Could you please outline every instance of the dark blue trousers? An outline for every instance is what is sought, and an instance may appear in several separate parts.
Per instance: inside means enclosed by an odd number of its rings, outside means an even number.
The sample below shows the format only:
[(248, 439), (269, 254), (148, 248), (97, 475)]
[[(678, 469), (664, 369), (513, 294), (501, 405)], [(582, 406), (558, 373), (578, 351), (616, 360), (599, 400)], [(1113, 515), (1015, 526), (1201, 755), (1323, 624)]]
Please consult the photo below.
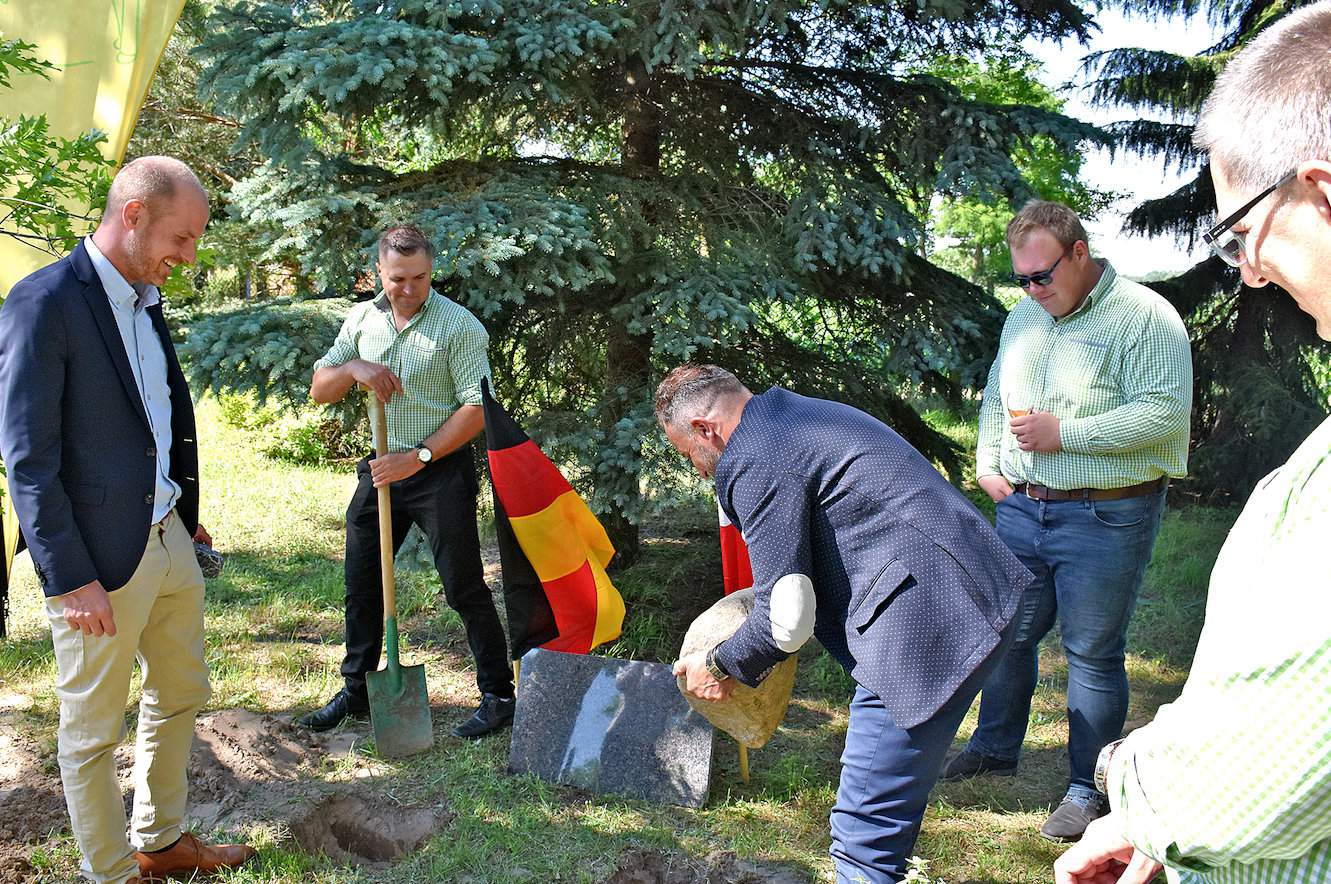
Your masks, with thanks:
[(1009, 624), (999, 645), (931, 718), (908, 730), (898, 727), (878, 696), (858, 686), (851, 702), (839, 790), (831, 816), (831, 854), (835, 862), (838, 884), (876, 884), (901, 881), (905, 876), (931, 790), (941, 772), (945, 757), (960, 725), (988, 676), (1006, 653), (1016, 629), (1016, 623)]

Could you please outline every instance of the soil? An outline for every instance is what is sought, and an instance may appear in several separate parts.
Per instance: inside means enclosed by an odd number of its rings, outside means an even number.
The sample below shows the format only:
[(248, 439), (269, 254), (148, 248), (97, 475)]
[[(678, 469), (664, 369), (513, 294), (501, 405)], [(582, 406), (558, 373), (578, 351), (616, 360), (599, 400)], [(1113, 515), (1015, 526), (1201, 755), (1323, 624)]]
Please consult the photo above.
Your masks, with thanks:
[(637, 850), (623, 855), (614, 873), (601, 884), (807, 884), (808, 878), (789, 869), (741, 861), (730, 851), (716, 851), (701, 859), (678, 853), (644, 850)]
[(53, 765), (44, 765), (41, 747), (31, 733), (33, 727), (19, 712), (3, 711), (0, 715), (0, 884), (14, 884), (31, 881), (36, 875), (28, 860), (31, 844), (46, 840), (67, 827), (68, 823), (61, 786)]
[[(236, 830), (251, 822), (283, 822), (307, 813), (311, 803), (320, 797), (320, 786), (309, 774), (335, 756), (347, 756), (368, 729), (348, 730), (330, 735), (315, 735), (293, 727), (288, 716), (263, 715), (235, 708), (199, 716), (189, 765), (190, 801), (186, 819), (192, 828), (206, 832), (217, 828)], [(43, 749), (19, 713), (0, 711), (0, 884), (32, 880), (36, 873), (29, 862), (32, 849), (68, 830), (68, 817), (51, 745)], [(118, 747), (116, 757), (127, 805), (131, 798), (132, 743)]]
[(332, 795), (317, 804), (302, 818), (291, 823), (291, 832), (297, 843), (309, 853), (324, 853), (336, 862), (370, 868), (381, 868), (422, 846), (436, 831), (454, 817), (441, 802), (429, 807), (402, 807), (380, 796), (343, 793)]

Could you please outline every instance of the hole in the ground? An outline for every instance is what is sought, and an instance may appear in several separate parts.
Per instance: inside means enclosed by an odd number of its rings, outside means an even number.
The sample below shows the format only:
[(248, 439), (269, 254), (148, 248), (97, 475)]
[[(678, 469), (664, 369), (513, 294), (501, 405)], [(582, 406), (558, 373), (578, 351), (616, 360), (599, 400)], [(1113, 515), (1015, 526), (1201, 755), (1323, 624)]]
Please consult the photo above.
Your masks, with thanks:
[(336, 862), (365, 866), (381, 866), (391, 863), (420, 848), (431, 836), (451, 819), (452, 815), (442, 805), (429, 807), (401, 807), (380, 798), (338, 794), (317, 803), (304, 817), (292, 823), (292, 836), (304, 850), (313, 853), (324, 853)]

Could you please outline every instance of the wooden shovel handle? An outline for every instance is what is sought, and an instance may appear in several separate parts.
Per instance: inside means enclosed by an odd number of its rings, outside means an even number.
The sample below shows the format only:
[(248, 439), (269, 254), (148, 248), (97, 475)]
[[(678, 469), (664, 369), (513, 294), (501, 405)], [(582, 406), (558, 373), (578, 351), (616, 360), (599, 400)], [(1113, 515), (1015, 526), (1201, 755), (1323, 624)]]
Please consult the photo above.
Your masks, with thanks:
[[(385, 485), (377, 488), (381, 571), (384, 599), (384, 620), (395, 619), (396, 610), (394, 562), (390, 489)], [(376, 458), (384, 456), (387, 452), (387, 425), (384, 404), (371, 390), (368, 394), (372, 429)]]

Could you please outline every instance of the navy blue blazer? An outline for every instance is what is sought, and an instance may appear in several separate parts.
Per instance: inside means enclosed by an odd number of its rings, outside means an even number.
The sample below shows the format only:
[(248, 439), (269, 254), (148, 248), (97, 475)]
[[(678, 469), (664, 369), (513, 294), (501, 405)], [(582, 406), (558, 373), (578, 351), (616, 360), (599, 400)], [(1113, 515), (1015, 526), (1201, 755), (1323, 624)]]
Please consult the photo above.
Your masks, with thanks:
[(749, 400), (714, 473), (719, 503), (747, 540), (753, 571), (757, 602), (746, 622), (716, 653), (720, 666), (743, 683), (754, 686), (787, 654), (777, 647), (771, 633), (769, 606), (772, 585), (787, 573), (803, 573), (812, 579), (817, 603), (814, 634), (860, 685), (880, 697), (898, 726), (909, 728), (930, 718), (996, 647), (1022, 593), (1035, 579), (1002, 542), (982, 514), (897, 433), (873, 417), (850, 406), (774, 388)]
[[(0, 310), (0, 450), (20, 525), (46, 596), (62, 595), (98, 578), (109, 592), (126, 584), (142, 559), (152, 515), (156, 476), (154, 438), (107, 295), (82, 242), (69, 255), (16, 283)], [(191, 535), (198, 525), (198, 463), (193, 405), (159, 305), (147, 309), (165, 351), (172, 408), (171, 478), (183, 489), (175, 510)]]

